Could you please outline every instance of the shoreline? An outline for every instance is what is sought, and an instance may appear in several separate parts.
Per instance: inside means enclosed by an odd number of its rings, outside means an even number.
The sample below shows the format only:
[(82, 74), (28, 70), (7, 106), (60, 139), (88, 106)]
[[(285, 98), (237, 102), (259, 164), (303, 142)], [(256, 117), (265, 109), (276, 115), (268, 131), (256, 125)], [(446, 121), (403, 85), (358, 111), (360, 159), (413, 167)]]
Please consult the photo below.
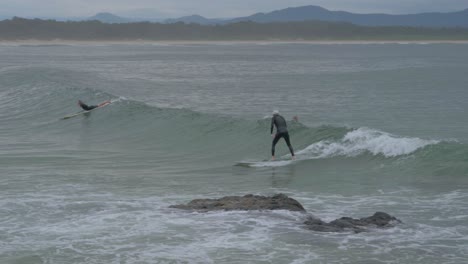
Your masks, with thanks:
[(468, 44), (468, 40), (204, 40), (200, 41), (188, 40), (162, 40), (158, 41), (140, 40), (105, 40), (101, 41), (95, 40), (60, 40), (13, 40), (12, 41), (0, 40), (0, 46), (6, 46), (29, 45), (33, 46), (50, 45), (82, 45), (86, 46), (103, 45), (220, 45), (243, 44), (307, 44), (330, 45), (358, 45), (381, 44)]

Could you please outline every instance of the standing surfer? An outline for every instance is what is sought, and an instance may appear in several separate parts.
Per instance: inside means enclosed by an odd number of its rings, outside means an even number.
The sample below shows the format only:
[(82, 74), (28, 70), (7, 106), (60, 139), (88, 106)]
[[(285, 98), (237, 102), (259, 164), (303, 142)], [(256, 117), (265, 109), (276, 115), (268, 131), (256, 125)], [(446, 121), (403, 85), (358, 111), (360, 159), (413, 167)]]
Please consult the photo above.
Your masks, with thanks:
[[(275, 158), (275, 146), (279, 140), (280, 138), (284, 138), (293, 158), (291, 159), (295, 159), (295, 157), (293, 149), (291, 145), (290, 140), (289, 134), (287, 129), (287, 125), (285, 119), (280, 115), (278, 110), (274, 110), (273, 112), (273, 116), (271, 122), (271, 133), (273, 138), (272, 145), (271, 154), (272, 152), (272, 160), (276, 159)], [(275, 125), (276, 127), (276, 134), (273, 134), (273, 129)]]

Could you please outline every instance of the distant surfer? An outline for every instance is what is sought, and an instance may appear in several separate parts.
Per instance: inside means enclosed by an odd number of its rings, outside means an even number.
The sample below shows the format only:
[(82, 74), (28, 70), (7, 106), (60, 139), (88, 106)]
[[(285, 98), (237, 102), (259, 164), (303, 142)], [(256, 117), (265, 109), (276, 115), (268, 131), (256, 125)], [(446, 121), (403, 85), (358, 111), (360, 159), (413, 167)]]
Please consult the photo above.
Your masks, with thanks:
[(78, 104), (83, 110), (88, 111), (89, 111), (98, 107), (101, 107), (102, 106), (110, 103), (110, 101), (106, 101), (101, 103), (98, 105), (87, 105), (80, 100), (78, 100)]
[(112, 103), (112, 101), (110, 100), (105, 101), (97, 105), (88, 105), (84, 103), (80, 100), (78, 100), (78, 104), (83, 110), (76, 113), (70, 114), (62, 118), (63, 119), (68, 119), (73, 117), (78, 116), (82, 114), (88, 114), (89, 112), (90, 111), (94, 109), (103, 107), (108, 105)]
[[(275, 160), (275, 146), (279, 140), (279, 139), (284, 138), (289, 149), (291, 153), (292, 159), (295, 159), (295, 157), (293, 149), (291, 145), (290, 140), (289, 134), (287, 129), (287, 125), (285, 119), (280, 115), (278, 110), (274, 110), (273, 112), (273, 116), (271, 122), (271, 133), (273, 138), (272, 145), (271, 154), (272, 152), (272, 160)], [(273, 131), (275, 125), (276, 127), (276, 134), (273, 134)]]

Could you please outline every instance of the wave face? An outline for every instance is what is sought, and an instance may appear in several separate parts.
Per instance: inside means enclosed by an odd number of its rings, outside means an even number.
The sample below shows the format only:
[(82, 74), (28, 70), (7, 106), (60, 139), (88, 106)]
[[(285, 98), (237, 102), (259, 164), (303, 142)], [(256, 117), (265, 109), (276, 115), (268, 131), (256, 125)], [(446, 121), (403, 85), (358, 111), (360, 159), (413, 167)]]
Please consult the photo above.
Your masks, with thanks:
[[(202, 113), (190, 110), (154, 106), (108, 93), (97, 89), (78, 87), (65, 83), (63, 77), (72, 78), (74, 73), (67, 71), (59, 72), (60, 78), (43, 80), (40, 76), (50, 76), (50, 69), (38, 68), (30, 68), (28, 74), (30, 80), (24, 81), (21, 71), (8, 71), (0, 73), (9, 88), (3, 90), (0, 103), (3, 110), (0, 114), (3, 125), (2, 131), (7, 136), (15, 135), (18, 139), (47, 146), (53, 149), (79, 149), (83, 146), (114, 152), (128, 151), (138, 153), (138, 151), (153, 152), (156, 159), (167, 155), (190, 163), (189, 167), (197, 163), (197, 167), (224, 166), (246, 161), (253, 167), (275, 167), (290, 166), (288, 150), (281, 140), (277, 146), (278, 154), (283, 155), (278, 162), (266, 162), (270, 148), (269, 126), (270, 122), (269, 118), (250, 120), (222, 115)], [(459, 157), (451, 157), (452, 161), (447, 163), (453, 164), (453, 160), (462, 160), (467, 151), (465, 145), (452, 141), (437, 140), (398, 136), (386, 132), (364, 127), (356, 128), (329, 126), (309, 127), (299, 122), (290, 121), (290, 132), (297, 157), (296, 164), (321, 159), (336, 159), (338, 163), (343, 158), (373, 157), (388, 163), (394, 163), (399, 159), (414, 158), (413, 163), (422, 166), (444, 160), (445, 155), (452, 150), (462, 151)], [(65, 115), (80, 111), (76, 104), (77, 98), (86, 98), (89, 103), (96, 103), (110, 99), (114, 102), (108, 107), (67, 120), (60, 120)], [(62, 146), (58, 145), (52, 135), (60, 137)], [(432, 156), (433, 160), (426, 158)]]

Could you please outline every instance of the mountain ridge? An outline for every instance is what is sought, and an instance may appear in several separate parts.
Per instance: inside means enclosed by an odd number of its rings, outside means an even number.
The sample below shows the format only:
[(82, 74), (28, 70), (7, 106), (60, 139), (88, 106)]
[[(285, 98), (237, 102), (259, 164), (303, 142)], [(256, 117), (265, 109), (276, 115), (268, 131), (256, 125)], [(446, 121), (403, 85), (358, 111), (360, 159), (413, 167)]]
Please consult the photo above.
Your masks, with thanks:
[(248, 16), (233, 18), (208, 18), (195, 14), (178, 18), (162, 19), (128, 18), (105, 12), (98, 13), (91, 17), (79, 19), (68, 19), (74, 21), (83, 21), (96, 20), (105, 23), (123, 23), (146, 22), (169, 23), (175, 23), (182, 22), (188, 24), (212, 25), (221, 24), (230, 24), (240, 22), (250, 21), (260, 23), (285, 22), (314, 21), (337, 22), (344, 22), (362, 26), (399, 26), (422, 27), (459, 27), (468, 28), (468, 8), (460, 11), (450, 12), (430, 12), (410, 14), (395, 14), (375, 13), (361, 14), (344, 11), (331, 11), (323, 7), (311, 5), (306, 6), (290, 7), (269, 12), (260, 12)]
[(309, 6), (291, 7), (285, 9), (277, 10), (267, 13), (257, 13), (250, 16), (235, 18), (228, 23), (244, 21), (249, 21), (262, 23), (277, 22), (291, 22), (298, 21), (317, 20), (331, 22), (346, 22), (364, 26), (411, 26), (434, 27), (468, 27), (468, 8), (461, 11), (441, 13), (443, 12), (434, 12), (396, 15), (379, 13), (361, 14), (353, 13), (345, 11), (331, 11), (320, 6), (308, 5)]

